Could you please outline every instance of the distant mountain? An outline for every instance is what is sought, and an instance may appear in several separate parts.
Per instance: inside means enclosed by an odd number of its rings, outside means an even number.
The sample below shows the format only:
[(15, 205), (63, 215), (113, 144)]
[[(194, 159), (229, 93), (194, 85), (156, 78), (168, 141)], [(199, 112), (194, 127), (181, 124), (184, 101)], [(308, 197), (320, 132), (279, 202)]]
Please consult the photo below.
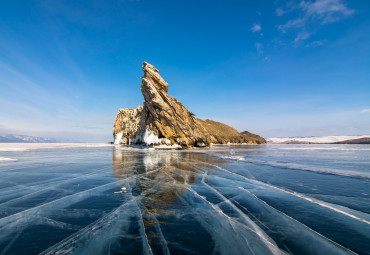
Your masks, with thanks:
[(23, 135), (12, 135), (6, 134), (8, 135), (0, 135), (0, 143), (53, 143), (57, 142), (56, 140), (48, 138), (39, 137)]
[[(353, 141), (351, 142), (346, 142), (349, 143), (365, 143), (360, 141), (360, 139), (370, 138), (370, 135), (363, 135), (361, 136), (333, 136), (311, 137), (300, 137), (278, 138), (270, 138), (266, 139), (268, 143), (277, 144), (326, 144), (341, 143), (345, 141)], [(357, 142), (355, 141), (358, 140)]]

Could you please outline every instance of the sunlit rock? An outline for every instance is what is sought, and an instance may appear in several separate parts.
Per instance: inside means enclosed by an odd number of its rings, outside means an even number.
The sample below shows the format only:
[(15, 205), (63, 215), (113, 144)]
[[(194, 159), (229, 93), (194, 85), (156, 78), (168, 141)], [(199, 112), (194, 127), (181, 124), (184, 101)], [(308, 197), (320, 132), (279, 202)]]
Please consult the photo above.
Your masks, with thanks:
[(116, 118), (113, 129), (113, 133), (115, 144), (135, 144), (154, 145), (158, 148), (185, 148), (191, 146), (204, 147), (208, 146), (212, 143), (245, 143), (249, 142), (258, 143), (265, 143), (264, 139), (258, 136), (247, 136), (240, 133), (234, 129), (222, 123), (212, 121), (208, 120), (204, 121), (196, 118), (193, 113), (189, 111), (178, 101), (174, 98), (168, 95), (168, 85), (160, 75), (157, 69), (144, 61), (143, 66), (144, 75), (142, 78), (141, 90), (145, 100), (144, 105), (133, 109), (120, 109)]

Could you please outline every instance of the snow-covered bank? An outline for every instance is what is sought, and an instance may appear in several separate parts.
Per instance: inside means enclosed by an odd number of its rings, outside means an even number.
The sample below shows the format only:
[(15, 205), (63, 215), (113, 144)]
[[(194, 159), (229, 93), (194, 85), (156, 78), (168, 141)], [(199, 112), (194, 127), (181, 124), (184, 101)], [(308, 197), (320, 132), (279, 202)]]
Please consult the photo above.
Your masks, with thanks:
[(91, 147), (102, 147), (113, 146), (112, 144), (104, 143), (0, 143), (0, 152), (7, 151), (25, 151), (39, 149), (51, 149), (66, 148), (70, 148)]
[(0, 157), (0, 162), (3, 161), (15, 161), (18, 159), (14, 159), (5, 157)]
[(275, 144), (290, 143), (333, 143), (340, 142), (353, 139), (357, 139), (361, 138), (370, 137), (370, 135), (363, 135), (361, 136), (332, 136), (312, 137), (298, 137), (278, 138), (269, 138), (265, 140), (269, 143)]

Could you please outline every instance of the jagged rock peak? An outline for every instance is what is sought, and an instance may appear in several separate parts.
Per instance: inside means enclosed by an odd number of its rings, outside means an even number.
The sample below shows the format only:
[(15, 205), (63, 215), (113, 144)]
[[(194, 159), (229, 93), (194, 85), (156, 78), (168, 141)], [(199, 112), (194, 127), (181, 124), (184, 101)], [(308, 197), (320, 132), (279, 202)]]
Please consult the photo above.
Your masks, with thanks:
[(143, 62), (143, 66), (142, 66), (144, 74), (144, 76), (140, 78), (143, 80), (149, 80), (153, 85), (157, 85), (158, 87), (158, 89), (163, 89), (167, 94), (168, 90), (168, 83), (164, 81), (164, 79), (159, 75), (159, 71), (152, 65), (146, 62)]
[[(246, 142), (246, 137), (230, 127), (224, 124), (216, 122), (212, 122), (212, 128), (210, 128), (211, 122), (205, 122), (194, 117), (194, 114), (189, 111), (176, 99), (168, 95), (168, 84), (160, 75), (158, 70), (151, 64), (144, 62), (143, 67), (144, 76), (141, 78), (142, 82), (140, 87), (144, 98), (144, 105), (133, 109), (120, 109), (116, 118), (113, 129), (113, 134), (116, 144), (138, 144), (157, 145), (174, 147), (202, 146), (206, 146), (212, 143), (226, 143), (231, 141)], [(225, 130), (231, 130), (230, 135), (221, 133)]]

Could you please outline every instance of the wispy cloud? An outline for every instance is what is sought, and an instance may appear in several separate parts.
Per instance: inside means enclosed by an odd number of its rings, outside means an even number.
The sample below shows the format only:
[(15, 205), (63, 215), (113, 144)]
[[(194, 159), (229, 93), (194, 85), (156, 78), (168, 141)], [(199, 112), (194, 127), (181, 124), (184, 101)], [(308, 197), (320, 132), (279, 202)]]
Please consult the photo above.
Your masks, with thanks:
[(301, 41), (305, 40), (310, 37), (310, 33), (306, 32), (299, 32), (295, 39), (294, 38), (294, 43), (296, 43), (296, 44)]
[(262, 29), (261, 24), (257, 23), (254, 23), (251, 28), (250, 30), (253, 32), (260, 32)]
[(280, 25), (278, 25), (278, 29), (284, 33), (288, 30), (287, 29), (293, 28), (297, 28), (304, 27), (306, 25), (307, 19), (303, 18), (296, 18), (298, 19), (289, 20), (286, 24)]
[(368, 109), (364, 109), (360, 112), (365, 113), (370, 113), (370, 108)]
[(283, 16), (286, 12), (284, 9), (280, 8), (276, 9), (276, 15), (279, 16)]
[(327, 41), (326, 38), (325, 40), (314, 41), (306, 45), (306, 47), (314, 47), (312, 48), (317, 47), (324, 45)]
[(286, 22), (285, 24), (279, 25), (277, 27), (281, 32), (286, 33), (290, 29), (299, 29), (298, 33), (294, 40), (294, 43), (308, 39), (313, 33), (312, 31), (308, 32), (309, 31), (308, 26), (312, 24), (321, 26), (329, 23), (333, 23), (348, 17), (348, 16), (352, 15), (355, 11), (347, 6), (343, 0), (327, 0), (305, 1), (303, 0), (298, 3), (293, 4), (290, 2), (286, 9), (280, 7), (276, 9), (276, 16), (282, 16), (289, 12), (297, 10), (301, 13), (297, 17)]
[(257, 51), (259, 54), (259, 55), (263, 55), (264, 51), (263, 46), (261, 43), (256, 42), (255, 45), (255, 47)]
[(268, 56), (266, 56), (264, 48), (265, 48), (263, 44), (258, 42), (254, 42), (256, 43), (254, 44), (255, 48), (258, 53), (258, 54), (261, 58), (262, 59), (267, 62), (271, 61), (271, 57), (267, 55)]

